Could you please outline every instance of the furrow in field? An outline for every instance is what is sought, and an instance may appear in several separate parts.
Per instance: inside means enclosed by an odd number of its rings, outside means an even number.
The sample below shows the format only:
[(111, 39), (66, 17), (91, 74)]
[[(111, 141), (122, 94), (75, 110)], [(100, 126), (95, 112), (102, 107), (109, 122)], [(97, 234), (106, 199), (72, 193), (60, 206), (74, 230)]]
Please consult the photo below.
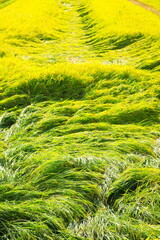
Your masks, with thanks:
[(79, 15), (77, 11), (77, 3), (74, 1), (66, 1), (61, 2), (61, 7), (63, 10), (63, 18), (65, 22), (66, 29), (63, 33), (62, 40), (54, 44), (53, 48), (56, 49), (57, 53), (56, 52), (58, 61), (78, 63), (76, 62), (83, 62), (91, 59), (93, 60), (95, 56), (94, 52), (91, 50), (90, 46), (86, 45), (84, 40), (85, 36), (85, 34), (81, 20)]

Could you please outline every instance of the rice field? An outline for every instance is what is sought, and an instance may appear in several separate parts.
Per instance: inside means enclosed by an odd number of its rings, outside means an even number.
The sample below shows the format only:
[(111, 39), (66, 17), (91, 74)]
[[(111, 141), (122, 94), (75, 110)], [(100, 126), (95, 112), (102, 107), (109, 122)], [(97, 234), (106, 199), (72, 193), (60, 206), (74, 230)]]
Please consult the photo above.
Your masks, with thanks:
[(157, 0), (152, 0), (154, 1), (150, 0), (143, 0), (142, 2), (147, 4), (155, 8), (156, 9), (160, 10), (160, 2)]
[[(160, 17), (153, 13), (127, 0), (116, 0), (112, 1), (98, 0), (22, 0), (8, 1), (0, 0), (0, 182), (0, 239), (5, 240), (103, 240), (160, 240), (160, 207), (160, 77)], [(143, 2), (159, 10), (159, 2), (155, 0), (144, 0)]]

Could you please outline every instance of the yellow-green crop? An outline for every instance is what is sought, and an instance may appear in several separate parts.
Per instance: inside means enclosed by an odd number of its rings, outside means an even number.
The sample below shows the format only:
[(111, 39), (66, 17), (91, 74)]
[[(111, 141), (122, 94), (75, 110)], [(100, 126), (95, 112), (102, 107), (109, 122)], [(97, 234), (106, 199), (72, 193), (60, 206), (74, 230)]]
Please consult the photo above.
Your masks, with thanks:
[[(160, 166), (160, 75), (160, 17), (126, 0), (30, 0), (4, 1), (0, 0), (0, 184), (0, 239), (5, 240), (85, 240), (154, 240), (160, 238), (159, 222), (160, 190), (159, 186)], [(147, 1), (151, 5), (156, 7), (156, 1)]]

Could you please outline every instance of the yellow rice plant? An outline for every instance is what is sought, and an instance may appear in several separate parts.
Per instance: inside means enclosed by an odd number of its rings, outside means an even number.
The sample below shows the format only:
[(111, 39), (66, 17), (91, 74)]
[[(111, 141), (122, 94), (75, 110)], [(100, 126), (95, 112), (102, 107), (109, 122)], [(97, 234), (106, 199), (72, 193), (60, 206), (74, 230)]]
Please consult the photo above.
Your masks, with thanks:
[(59, 16), (61, 11), (56, 0), (33, 0), (35, 1), (29, 0), (28, 1), (22, 0), (18, 0), (12, 4), (0, 10), (0, 20), (1, 38), (15, 37), (31, 39), (37, 37), (46, 35), (46, 38), (50, 36), (57, 35), (57, 31), (60, 24), (58, 20), (58, 15)]
[(115, 34), (137, 34), (135, 33), (149, 34), (156, 35), (160, 33), (160, 20), (159, 16), (157, 16), (143, 8), (132, 3), (127, 0), (116, 0), (112, 1), (106, 0), (84, 0), (84, 4), (87, 4), (90, 9), (91, 11), (92, 9), (92, 18), (96, 20), (98, 22), (102, 22), (103, 20), (103, 25), (107, 26), (106, 27), (101, 29), (101, 32), (106, 33), (106, 30), (108, 33)]

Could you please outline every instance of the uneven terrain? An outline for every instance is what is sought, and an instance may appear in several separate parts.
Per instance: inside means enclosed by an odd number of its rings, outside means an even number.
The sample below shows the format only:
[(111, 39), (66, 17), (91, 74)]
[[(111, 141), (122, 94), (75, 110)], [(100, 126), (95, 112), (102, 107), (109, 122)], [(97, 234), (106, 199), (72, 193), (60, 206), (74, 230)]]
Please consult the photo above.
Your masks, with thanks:
[[(66, 240), (156, 240), (160, 239), (160, 168), (160, 27), (160, 18), (158, 14), (160, 9), (159, 0), (143, 0), (143, 5), (139, 6), (128, 0), (116, 0), (112, 1), (96, 0), (16, 0), (12, 1), (0, 0), (0, 182), (0, 239), (5, 240)], [(144, 9), (147, 5), (151, 9)]]

